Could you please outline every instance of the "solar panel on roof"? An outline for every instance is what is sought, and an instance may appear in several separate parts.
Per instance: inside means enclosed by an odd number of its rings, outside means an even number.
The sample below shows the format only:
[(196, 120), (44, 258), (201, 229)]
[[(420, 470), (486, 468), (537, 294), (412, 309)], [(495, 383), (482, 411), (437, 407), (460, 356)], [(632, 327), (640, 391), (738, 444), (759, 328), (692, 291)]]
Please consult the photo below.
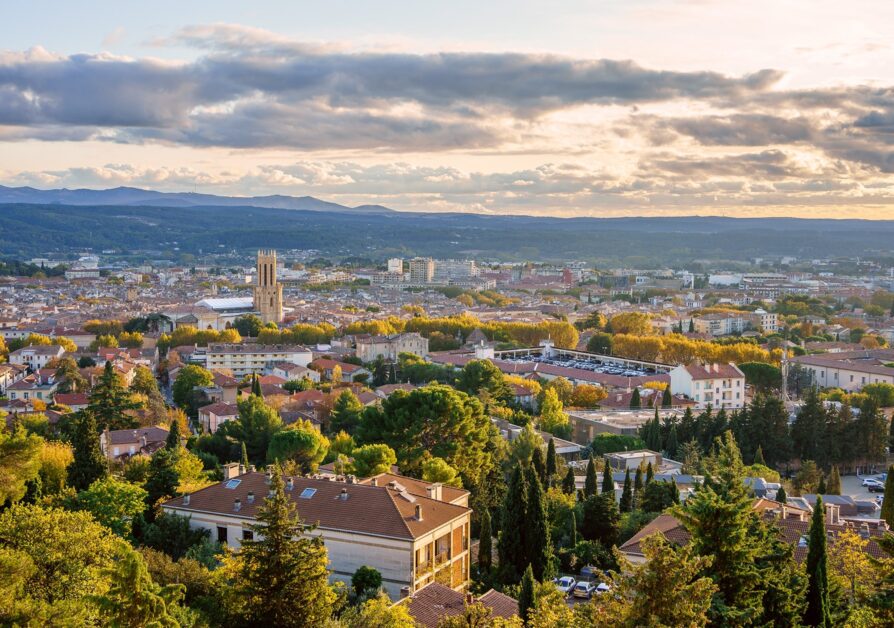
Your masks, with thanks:
[(231, 479), (225, 484), (225, 488), (232, 489), (234, 489), (238, 487), (242, 480), (238, 479)]
[(299, 497), (304, 499), (308, 499), (312, 498), (317, 491), (317, 489), (313, 488), (305, 488), (300, 493)]

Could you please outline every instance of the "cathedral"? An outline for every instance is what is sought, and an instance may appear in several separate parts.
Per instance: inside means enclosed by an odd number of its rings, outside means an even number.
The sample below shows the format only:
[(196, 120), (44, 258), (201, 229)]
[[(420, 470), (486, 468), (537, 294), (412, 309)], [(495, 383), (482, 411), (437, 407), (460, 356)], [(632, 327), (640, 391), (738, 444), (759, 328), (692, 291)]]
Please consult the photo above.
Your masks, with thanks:
[(264, 251), (258, 251), (257, 260), (257, 277), (254, 289), (254, 308), (259, 314), (264, 323), (279, 323), (283, 320), (282, 285), (277, 282), (277, 269), (276, 252), (272, 250)]

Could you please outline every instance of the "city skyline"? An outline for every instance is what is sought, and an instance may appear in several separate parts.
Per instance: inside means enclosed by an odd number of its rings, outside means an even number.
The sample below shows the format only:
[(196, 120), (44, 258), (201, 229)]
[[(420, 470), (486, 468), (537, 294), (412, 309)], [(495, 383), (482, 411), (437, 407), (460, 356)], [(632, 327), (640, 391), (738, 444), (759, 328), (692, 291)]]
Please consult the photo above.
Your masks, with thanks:
[(556, 216), (693, 215), (892, 218), (894, 51), (884, 33), (894, 9), (867, 2), (851, 3), (847, 16), (832, 2), (752, 3), (746, 7), (726, 1), (649, 2), (488, 3), (487, 7), (461, 2), (442, 7), (360, 2), (328, 5), (261, 3), (252, 10), (233, 3), (154, 3), (152, 7), (105, 10), (103, 1), (48, 9), (41, 2), (8, 9), (0, 69), (0, 184), (13, 186), (110, 188), (118, 185), (225, 195), (305, 194), (348, 205), (377, 204), (404, 211), (449, 211)]

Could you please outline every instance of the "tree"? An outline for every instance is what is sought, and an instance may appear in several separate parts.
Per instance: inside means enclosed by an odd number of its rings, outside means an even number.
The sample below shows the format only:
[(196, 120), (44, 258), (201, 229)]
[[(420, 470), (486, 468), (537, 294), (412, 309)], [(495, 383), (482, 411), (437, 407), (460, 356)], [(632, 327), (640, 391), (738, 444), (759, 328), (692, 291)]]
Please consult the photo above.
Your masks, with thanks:
[(791, 427), (791, 434), (795, 447), (795, 452), (801, 460), (811, 460), (816, 462), (821, 466), (825, 464), (826, 428), (828, 421), (828, 414), (815, 388), (810, 388), (805, 396), (804, 403), (799, 410)]
[(808, 553), (805, 566), (808, 579), (807, 606), (804, 616), (804, 623), (809, 626), (820, 626), (824, 628), (830, 628), (832, 624), (828, 588), (826, 535), (824, 521), (825, 513), (822, 497), (817, 495), (809, 530)]
[(170, 513), (164, 513), (151, 523), (145, 526), (141, 542), (145, 546), (164, 553), (174, 560), (179, 561), (189, 553), (191, 549), (208, 541), (210, 536), (210, 531), (203, 528), (191, 528), (190, 523), (190, 518)]
[(151, 457), (149, 473), (144, 487), (146, 492), (145, 498), (147, 519), (154, 519), (154, 509), (160, 501), (178, 496), (179, 476), (176, 469), (177, 454), (165, 447), (156, 451)]
[(492, 533), (491, 518), (489, 510), (485, 509), (482, 513), (480, 518), (479, 545), (477, 558), (479, 575), (486, 577), (490, 574), (492, 563)]
[(758, 445), (756, 452), (754, 456), (753, 463), (755, 465), (766, 465), (766, 463), (763, 454), (762, 446)]
[(647, 466), (646, 470), (645, 483), (646, 486), (651, 483), (654, 478), (654, 472), (652, 462), (650, 461)]
[(472, 396), (478, 396), (485, 400), (491, 400), (502, 404), (509, 403), (513, 396), (511, 389), (505, 380), (503, 373), (489, 360), (471, 360), (462, 368), (456, 381), (456, 388)]
[(308, 530), (299, 519), (295, 504), (285, 491), (281, 473), (277, 468), (272, 475), (270, 487), (271, 496), (266, 498), (256, 517), (257, 523), (250, 526), (254, 534), (254, 540), (244, 540), (239, 554), (225, 559), (223, 568), (231, 580), (235, 607), (248, 623), (255, 625), (308, 627), (324, 625), (330, 616), (336, 595), (328, 585), (327, 552), (321, 537), (307, 535)]
[(252, 376), (251, 387), (251, 395), (259, 397), (263, 397), (263, 393), (261, 387), (260, 380), (256, 373)]
[(707, 614), (717, 587), (711, 579), (702, 575), (711, 563), (711, 557), (696, 556), (690, 547), (676, 548), (659, 534), (654, 534), (640, 541), (645, 561), (639, 564), (632, 564), (619, 553), (615, 554), (622, 567), (611, 575), (611, 595), (597, 596), (592, 603), (599, 621), (589, 624), (599, 628), (613, 626), (636, 628), (640, 626), (705, 626), (708, 622)]
[(828, 563), (833, 573), (847, 584), (850, 605), (852, 609), (857, 603), (858, 594), (863, 595), (868, 588), (878, 581), (878, 576), (875, 572), (875, 567), (866, 551), (869, 540), (862, 538), (855, 530), (847, 529), (838, 534), (829, 550)]
[(633, 496), (634, 508), (638, 508), (641, 502), (643, 486), (643, 476), (641, 467), (637, 467), (635, 474), (633, 488)]
[(540, 428), (545, 431), (559, 435), (566, 435), (570, 425), (568, 416), (563, 410), (563, 406), (554, 388), (545, 388), (543, 392), (543, 398), (540, 405)]
[(545, 464), (543, 450), (541, 447), (537, 447), (532, 453), (531, 461), (531, 465), (541, 483), (545, 480)]
[(626, 513), (631, 511), (633, 506), (633, 497), (631, 481), (629, 467), (625, 473), (625, 477), (622, 494), (620, 500), (619, 507), (620, 513)]
[(603, 387), (586, 384), (579, 384), (574, 387), (571, 399), (571, 405), (577, 407), (590, 408), (594, 408), (598, 406), (600, 402), (609, 395)]
[(397, 461), (397, 457), (393, 449), (386, 445), (382, 444), (368, 444), (354, 449), (352, 453), (353, 459), (350, 466), (353, 473), (360, 477), (371, 477), (378, 474), (390, 472), (391, 468)]
[(532, 467), (526, 468), (528, 497), (525, 527), (526, 554), (529, 560), (529, 567), (533, 569), (534, 576), (539, 581), (550, 576), (552, 569), (552, 546), (550, 530), (545, 504), (543, 489), (539, 478)]
[(441, 458), (435, 457), (424, 462), (422, 468), (422, 479), (427, 482), (438, 483), (459, 488), (462, 488), (462, 479), (458, 476), (457, 471)]
[(612, 351), (612, 337), (610, 333), (598, 332), (591, 336), (587, 343), (587, 351), (603, 355), (611, 355)]
[(576, 481), (573, 468), (570, 465), (562, 482), (562, 489), (563, 493), (570, 495), (574, 494), (576, 490)]
[(87, 489), (78, 493), (76, 501), (78, 508), (90, 512), (97, 521), (119, 535), (126, 538), (130, 536), (133, 519), (145, 509), (146, 491), (138, 486), (109, 477), (105, 477), (97, 480)]
[(72, 446), (74, 458), (68, 469), (68, 483), (77, 490), (85, 490), (96, 480), (106, 476), (108, 472), (105, 458), (102, 453), (94, 414), (84, 411), (75, 420), (74, 432), (72, 436)]
[(754, 387), (755, 391), (764, 394), (773, 392), (780, 389), (782, 385), (782, 373), (779, 367), (769, 364), (758, 362), (745, 362), (738, 364), (740, 369), (745, 375), (746, 379), (746, 383)]
[(589, 497), (597, 494), (597, 478), (594, 458), (591, 455), (589, 459), (586, 471), (584, 490), (584, 496)]
[(139, 404), (135, 402), (122, 380), (114, 371), (112, 363), (107, 361), (102, 374), (90, 394), (89, 403), (84, 412), (93, 415), (97, 424), (100, 428), (113, 430), (134, 428), (138, 425), (137, 421), (126, 412), (139, 408)]
[(667, 386), (664, 390), (662, 394), (662, 402), (661, 404), (662, 408), (671, 408), (673, 404), (673, 398), (670, 390), (670, 386)]
[(355, 595), (359, 597), (371, 591), (376, 592), (382, 585), (382, 576), (380, 572), (374, 568), (365, 565), (358, 568), (351, 577), (351, 585), (354, 591)]
[(44, 442), (38, 435), (28, 434), (25, 428), (19, 424), (12, 432), (0, 430), (0, 507), (9, 502), (15, 502), (25, 496), (28, 483), (38, 477), (41, 466), (41, 454)]
[(386, 594), (382, 593), (377, 596), (364, 602), (362, 606), (349, 608), (341, 615), (339, 625), (349, 628), (402, 628), (414, 625), (414, 621), (405, 604), (393, 604)]
[(890, 528), (894, 528), (894, 465), (890, 465), (888, 470), (886, 479), (884, 497), (881, 510), (880, 517), (886, 521)]
[(363, 406), (355, 394), (349, 389), (345, 389), (337, 395), (330, 417), (329, 429), (332, 434), (343, 430), (352, 435), (360, 421), (361, 415), (363, 411)]
[(183, 598), (185, 587), (181, 584), (172, 584), (162, 587), (154, 583), (140, 555), (132, 550), (125, 553), (115, 566), (105, 568), (104, 572), (112, 585), (105, 594), (94, 597), (105, 619), (110, 625), (131, 627), (152, 626), (176, 628), (180, 625), (172, 611)]
[(524, 573), (521, 584), (518, 601), (519, 615), (524, 623), (527, 623), (530, 617), (532, 609), (536, 606), (535, 579), (531, 565), (528, 566)]
[(823, 495), (827, 494), (827, 492), (825, 480), (825, 476), (820, 472), (819, 482), (816, 491), (818, 495)]
[(518, 582), (526, 567), (530, 567), (530, 562), (527, 552), (527, 522), (528, 498), (529, 494), (526, 475), (523, 470), (521, 465), (516, 465), (512, 472), (501, 511), (501, 530), (498, 540), (498, 550), (500, 573), (500, 580), (505, 584), (514, 584)]
[(278, 412), (264, 402), (263, 398), (251, 394), (248, 398), (237, 401), (239, 416), (234, 420), (225, 422), (218, 430), (223, 436), (227, 436), (244, 443), (251, 463), (259, 467), (263, 465), (266, 459), (269, 446), (274, 434), (282, 429), (282, 419)]
[(784, 486), (780, 485), (780, 487), (777, 491), (775, 501), (785, 504), (787, 503), (787, 495)]
[(151, 370), (143, 365), (136, 367), (134, 378), (130, 387), (131, 391), (145, 396), (147, 400), (147, 408), (151, 411), (153, 419), (157, 422), (163, 421), (166, 415), (166, 405), (159, 389), (157, 381)]
[(603, 470), (603, 478), (601, 490), (602, 494), (610, 494), (613, 500), (614, 498), (615, 484), (613, 478), (612, 470), (607, 458), (606, 460), (605, 458)]
[(580, 531), (585, 540), (597, 541), (606, 547), (610, 547), (617, 542), (620, 525), (620, 514), (613, 496), (603, 495), (591, 496), (585, 499), (582, 505), (582, 519)]
[(661, 512), (677, 503), (679, 499), (677, 488), (675, 483), (664, 481), (654, 481), (646, 484), (644, 488), (640, 508), (646, 512)]
[(57, 381), (60, 381), (58, 392), (63, 393), (81, 393), (86, 391), (89, 387), (87, 381), (81, 374), (75, 361), (72, 357), (65, 356), (60, 359), (56, 375)]
[(638, 388), (634, 388), (631, 397), (629, 405), (630, 409), (637, 409), (641, 408), (642, 404), (641, 400), (641, 396)]
[(211, 372), (197, 365), (191, 364), (187, 364), (180, 369), (172, 387), (172, 397), (175, 404), (185, 409), (190, 408), (193, 397), (193, 390), (197, 387), (210, 386), (213, 382), (213, 376)]
[(233, 326), (239, 333), (243, 337), (247, 337), (256, 338), (259, 334), (264, 325), (262, 320), (257, 315), (251, 314), (248, 314), (237, 317), (233, 322)]
[(299, 420), (283, 429), (276, 432), (271, 436), (266, 456), (268, 462), (282, 464), (288, 461), (292, 461), (297, 464), (303, 474), (315, 472), (329, 450), (330, 441), (307, 420)]

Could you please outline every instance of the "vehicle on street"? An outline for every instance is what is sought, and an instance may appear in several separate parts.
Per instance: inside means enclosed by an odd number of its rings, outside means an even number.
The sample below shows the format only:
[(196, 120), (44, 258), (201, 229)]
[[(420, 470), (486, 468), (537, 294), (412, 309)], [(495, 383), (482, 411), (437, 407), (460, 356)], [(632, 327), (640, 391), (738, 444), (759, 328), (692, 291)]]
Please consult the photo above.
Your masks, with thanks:
[(864, 478), (862, 481), (862, 486), (867, 487), (871, 485), (881, 485), (884, 483), (880, 480), (875, 478)]
[(559, 578), (553, 580), (553, 581), (557, 588), (566, 596), (570, 595), (572, 591), (577, 583), (573, 577), (567, 576)]
[(573, 590), (573, 596), (576, 598), (581, 598), (590, 599), (595, 591), (597, 586), (593, 583), (581, 581), (582, 582), (577, 582)]
[(867, 485), (866, 489), (870, 492), (880, 493), (884, 493), (885, 489), (884, 484), (880, 483), (874, 483)]

